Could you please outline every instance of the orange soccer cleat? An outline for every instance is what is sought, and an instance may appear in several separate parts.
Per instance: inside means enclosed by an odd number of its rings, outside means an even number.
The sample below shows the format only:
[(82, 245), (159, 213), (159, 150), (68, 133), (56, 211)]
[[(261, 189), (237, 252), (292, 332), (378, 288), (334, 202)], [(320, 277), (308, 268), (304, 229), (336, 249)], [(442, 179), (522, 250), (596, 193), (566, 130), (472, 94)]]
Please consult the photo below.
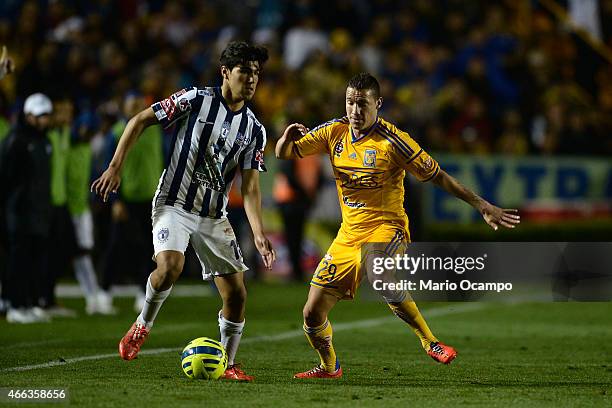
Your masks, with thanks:
[(240, 364), (237, 363), (232, 365), (227, 368), (221, 378), (224, 379), (229, 380), (249, 382), (253, 381), (255, 377), (247, 375), (240, 367)]
[(444, 344), (440, 342), (431, 343), (430, 348), (426, 353), (438, 362), (445, 364), (449, 364), (455, 359), (457, 355), (457, 351), (452, 347)]
[(121, 340), (119, 344), (119, 353), (121, 358), (128, 361), (136, 358), (142, 345), (148, 337), (150, 331), (144, 325), (136, 321)]
[(331, 373), (327, 372), (321, 365), (315, 367), (308, 371), (295, 374), (293, 378), (303, 379), (310, 378), (338, 378), (342, 377), (343, 373), (342, 368), (337, 361), (335, 371)]

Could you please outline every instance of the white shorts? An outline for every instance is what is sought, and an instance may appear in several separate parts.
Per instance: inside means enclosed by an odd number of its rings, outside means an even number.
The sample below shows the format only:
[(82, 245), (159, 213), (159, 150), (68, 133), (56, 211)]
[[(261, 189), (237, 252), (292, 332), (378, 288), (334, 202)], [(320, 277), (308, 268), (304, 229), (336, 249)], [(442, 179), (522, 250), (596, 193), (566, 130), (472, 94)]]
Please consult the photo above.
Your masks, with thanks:
[(204, 280), (212, 280), (214, 277), (248, 270), (248, 267), (244, 264), (242, 254), (233, 230), (227, 218), (215, 219), (196, 215), (175, 207), (164, 205), (152, 208), (152, 232), (155, 258), (161, 251), (172, 250), (184, 253), (190, 241), (196, 253), (202, 267), (202, 275)]
[(93, 221), (91, 212), (88, 210), (81, 214), (71, 216), (73, 225), (74, 227), (76, 240), (78, 248), (82, 250), (92, 250), (94, 246), (94, 238)]

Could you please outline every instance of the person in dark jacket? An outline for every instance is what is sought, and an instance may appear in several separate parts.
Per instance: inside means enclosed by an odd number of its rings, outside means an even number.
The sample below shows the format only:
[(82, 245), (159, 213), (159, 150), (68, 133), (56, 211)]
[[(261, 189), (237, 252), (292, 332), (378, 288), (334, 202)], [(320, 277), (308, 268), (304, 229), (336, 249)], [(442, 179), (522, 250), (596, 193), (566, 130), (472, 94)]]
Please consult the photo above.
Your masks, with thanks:
[(49, 239), (62, 239), (62, 237), (49, 237), (51, 209), (50, 204), (50, 159), (52, 148), (46, 135), (52, 110), (52, 101), (40, 92), (27, 97), (17, 124), (3, 144), (0, 174), (2, 178), (4, 214), (6, 218), (6, 238), (8, 246), (7, 287), (6, 293), (9, 303), (7, 314), (7, 321), (13, 323), (31, 323), (49, 320), (45, 312), (37, 306), (40, 294), (40, 279), (44, 274), (47, 254), (46, 247)]

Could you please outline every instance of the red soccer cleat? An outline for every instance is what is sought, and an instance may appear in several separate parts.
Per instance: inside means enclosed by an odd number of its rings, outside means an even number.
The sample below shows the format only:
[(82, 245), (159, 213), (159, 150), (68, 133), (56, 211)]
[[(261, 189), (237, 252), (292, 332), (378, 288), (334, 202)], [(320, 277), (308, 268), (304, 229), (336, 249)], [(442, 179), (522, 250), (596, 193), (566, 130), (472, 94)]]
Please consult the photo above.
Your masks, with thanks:
[(319, 365), (308, 371), (295, 374), (293, 378), (303, 379), (310, 378), (338, 378), (342, 377), (343, 373), (342, 369), (337, 363), (337, 367), (336, 372), (330, 373), (323, 369), (323, 367)]
[(136, 358), (142, 345), (146, 340), (149, 334), (149, 330), (143, 325), (141, 323), (135, 322), (121, 340), (119, 344), (119, 353), (121, 358), (128, 361)]
[(240, 367), (240, 364), (234, 364), (228, 367), (225, 371), (221, 378), (224, 379), (229, 380), (249, 382), (253, 381), (255, 377), (247, 375)]
[(455, 359), (457, 355), (457, 351), (452, 347), (444, 344), (440, 342), (431, 343), (430, 348), (426, 353), (438, 362), (445, 364), (449, 364)]

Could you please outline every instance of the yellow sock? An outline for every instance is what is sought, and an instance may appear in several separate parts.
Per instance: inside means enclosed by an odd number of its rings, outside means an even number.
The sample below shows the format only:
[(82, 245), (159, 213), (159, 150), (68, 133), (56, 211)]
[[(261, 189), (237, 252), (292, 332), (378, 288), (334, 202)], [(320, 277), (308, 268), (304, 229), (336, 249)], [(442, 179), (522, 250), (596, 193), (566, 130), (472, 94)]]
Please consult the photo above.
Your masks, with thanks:
[(431, 342), (439, 342), (433, 334), (418, 309), (415, 302), (410, 300), (405, 300), (400, 303), (390, 303), (388, 304), (394, 314), (411, 326), (413, 330), (421, 342), (424, 349), (429, 350)]
[(326, 322), (320, 326), (316, 327), (309, 327), (304, 324), (303, 328), (306, 336), (310, 344), (319, 355), (322, 367), (328, 372), (335, 372), (337, 368), (336, 365), (337, 358), (332, 342), (332, 327), (330, 322), (327, 319)]

